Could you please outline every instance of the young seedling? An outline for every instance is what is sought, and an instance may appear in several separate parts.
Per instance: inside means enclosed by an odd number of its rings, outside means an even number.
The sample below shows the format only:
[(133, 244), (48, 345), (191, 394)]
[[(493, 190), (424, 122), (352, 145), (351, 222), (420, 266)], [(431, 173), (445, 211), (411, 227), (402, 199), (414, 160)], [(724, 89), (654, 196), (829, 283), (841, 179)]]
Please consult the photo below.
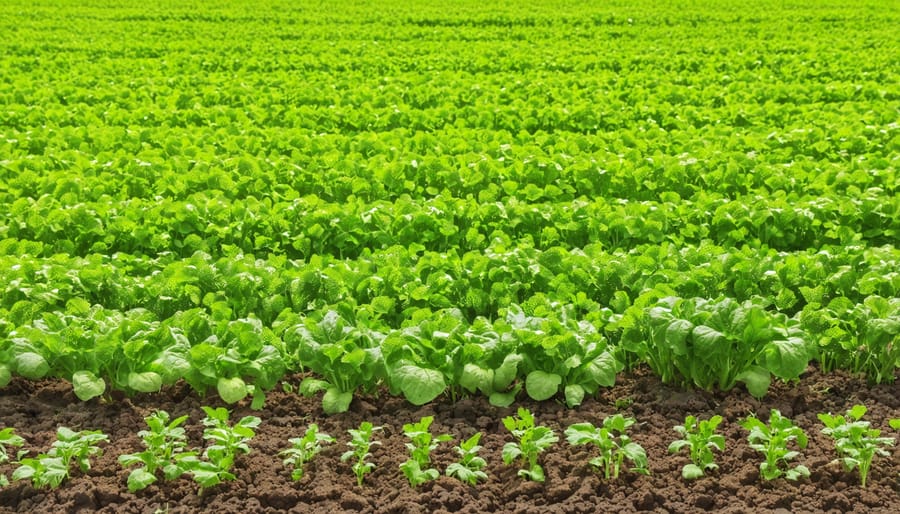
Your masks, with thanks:
[(870, 422), (860, 420), (867, 410), (864, 405), (855, 405), (846, 412), (847, 416), (826, 414), (818, 414), (818, 419), (826, 426), (821, 432), (834, 438), (836, 449), (845, 468), (850, 471), (858, 467), (860, 477), (861, 487), (865, 488), (874, 455), (889, 456), (890, 452), (880, 447), (894, 445), (895, 439), (886, 437), (880, 437), (881, 430), (870, 428)]
[(789, 462), (801, 454), (797, 451), (788, 449), (788, 443), (795, 441), (798, 448), (802, 449), (806, 448), (808, 441), (807, 435), (789, 419), (782, 416), (779, 410), (773, 408), (770, 412), (769, 424), (767, 425), (754, 416), (749, 416), (740, 422), (741, 426), (749, 431), (748, 440), (750, 447), (764, 454), (766, 460), (760, 464), (760, 476), (766, 480), (772, 480), (783, 476), (789, 480), (796, 480), (802, 477), (810, 477), (810, 471), (805, 465), (798, 465), (791, 468)]
[[(25, 443), (24, 439), (14, 433), (15, 429), (11, 427), (0, 430), (0, 465), (9, 462), (9, 456), (7, 447), (21, 447)], [(5, 486), (9, 484), (8, 480), (5, 474), (0, 474), (0, 487)]]
[(596, 427), (590, 423), (579, 423), (571, 425), (565, 432), (568, 442), (574, 445), (595, 444), (601, 454), (588, 462), (597, 470), (602, 470), (605, 479), (617, 479), (624, 460), (628, 459), (634, 466), (629, 470), (641, 474), (650, 475), (647, 456), (643, 447), (632, 441), (625, 431), (636, 422), (634, 418), (625, 418), (619, 413), (604, 419), (602, 427)]
[(351, 441), (346, 444), (352, 448), (341, 456), (341, 461), (346, 461), (352, 458), (355, 458), (352, 468), (356, 476), (358, 486), (362, 486), (365, 475), (373, 471), (376, 464), (367, 461), (371, 456), (370, 449), (373, 446), (382, 444), (378, 441), (372, 441), (371, 438), (374, 431), (382, 430), (382, 427), (374, 427), (371, 422), (362, 422), (359, 429), (349, 429), (348, 432), (351, 436)]
[(129, 475), (127, 482), (130, 493), (143, 489), (157, 481), (157, 472), (161, 469), (166, 480), (173, 480), (186, 472), (188, 467), (182, 460), (196, 455), (196, 452), (184, 452), (187, 443), (184, 428), (180, 426), (189, 418), (185, 415), (170, 421), (170, 415), (164, 411), (156, 411), (144, 419), (150, 430), (142, 430), (138, 434), (142, 439), (146, 449), (139, 453), (120, 455), (118, 460), (121, 465), (127, 467), (139, 464), (143, 465), (133, 470)]
[(430, 433), (429, 428), (433, 421), (433, 416), (425, 416), (416, 424), (405, 424), (403, 428), (404, 434), (412, 441), (405, 444), (410, 452), (410, 458), (399, 466), (413, 488), (428, 481), (436, 479), (439, 475), (439, 470), (429, 467), (431, 463), (430, 454), (437, 447), (439, 443), (452, 440), (450, 435), (445, 434), (434, 436)]
[(80, 470), (84, 473), (90, 470), (90, 458), (102, 455), (102, 449), (97, 446), (100, 442), (108, 441), (108, 437), (100, 431), (83, 431), (77, 432), (65, 427), (59, 427), (57, 431), (57, 440), (53, 444), (49, 452), (45, 454), (40, 454), (34, 458), (20, 459), (20, 467), (15, 470), (12, 476), (13, 480), (31, 479), (34, 487), (39, 488), (45, 487), (56, 488), (69, 476), (70, 465), (73, 460), (77, 463)]
[(537, 462), (540, 453), (558, 441), (558, 438), (550, 428), (543, 426), (535, 426), (533, 414), (527, 409), (520, 407), (517, 412), (518, 417), (509, 416), (503, 419), (504, 426), (518, 439), (518, 443), (514, 442), (506, 443), (502, 450), (502, 459), (507, 466), (517, 459), (527, 466), (517, 472), (518, 476), (537, 482), (544, 482), (545, 476), (543, 469)]
[(722, 417), (718, 415), (712, 416), (709, 420), (699, 421), (693, 416), (687, 415), (684, 425), (675, 426), (674, 430), (682, 435), (683, 439), (676, 440), (669, 445), (668, 449), (669, 453), (675, 453), (685, 447), (689, 447), (691, 463), (685, 465), (682, 470), (683, 478), (689, 480), (704, 476), (705, 472), (715, 470), (719, 466), (714, 461), (713, 449), (724, 450), (725, 446), (725, 438), (721, 435), (715, 433), (717, 427), (722, 421)]
[(287, 467), (292, 468), (291, 476), (293, 481), (298, 481), (302, 479), (304, 475), (304, 465), (313, 459), (323, 449), (322, 444), (330, 444), (335, 442), (335, 438), (326, 433), (321, 433), (317, 424), (313, 423), (308, 428), (302, 438), (293, 438), (289, 439), (292, 447), (282, 451), (279, 455), (283, 457), (283, 464)]
[(446, 470), (447, 475), (458, 479), (470, 485), (476, 485), (479, 480), (487, 480), (487, 475), (483, 470), (486, 466), (486, 461), (477, 454), (482, 447), (478, 444), (483, 433), (478, 432), (468, 439), (460, 443), (461, 444), (453, 449), (462, 457), (460, 461), (449, 465)]
[(207, 427), (203, 433), (203, 438), (212, 443), (203, 453), (205, 461), (194, 455), (180, 459), (186, 466), (187, 471), (191, 473), (194, 479), (201, 487), (200, 492), (207, 488), (212, 487), (226, 481), (234, 480), (235, 476), (230, 471), (239, 452), (246, 454), (251, 451), (248, 442), (256, 435), (254, 430), (261, 422), (260, 418), (253, 416), (246, 416), (236, 423), (233, 427), (228, 424), (229, 410), (220, 407), (215, 409), (205, 406), (201, 407), (207, 415), (201, 422)]

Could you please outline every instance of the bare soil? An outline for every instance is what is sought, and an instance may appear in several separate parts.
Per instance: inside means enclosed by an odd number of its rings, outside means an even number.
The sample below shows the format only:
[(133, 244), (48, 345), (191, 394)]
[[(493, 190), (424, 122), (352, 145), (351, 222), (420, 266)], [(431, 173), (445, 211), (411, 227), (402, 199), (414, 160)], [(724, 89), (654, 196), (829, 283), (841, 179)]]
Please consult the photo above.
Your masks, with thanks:
[[(548, 477), (542, 485), (517, 478), (515, 467), (502, 464), (501, 447), (511, 439), (500, 420), (515, 409), (494, 407), (480, 397), (416, 407), (386, 394), (355, 399), (348, 413), (325, 417), (318, 400), (279, 390), (271, 392), (264, 410), (256, 412), (245, 403), (234, 408), (232, 419), (252, 414), (263, 418), (250, 454), (238, 458), (235, 471), (238, 480), (206, 490), (202, 496), (190, 477), (157, 483), (133, 495), (125, 486), (129, 471), (116, 463), (118, 455), (143, 450), (137, 432), (145, 428), (144, 417), (157, 408), (176, 416), (189, 413), (188, 434), (192, 447), (202, 447), (202, 405), (223, 405), (216, 395), (201, 399), (186, 386), (176, 386), (154, 395), (78, 402), (66, 381), (15, 381), (0, 391), (0, 427), (10, 426), (23, 436), (32, 455), (49, 449), (58, 426), (105, 431), (111, 439), (86, 475), (77, 471), (58, 490), (34, 490), (29, 482), (15, 482), (0, 490), (0, 512), (215, 512), (219, 513), (320, 512), (409, 513), (434, 512), (583, 513), (654, 512), (885, 512), (900, 511), (900, 450), (887, 457), (876, 457), (866, 490), (860, 487), (857, 472), (846, 473), (835, 460), (833, 442), (820, 433), (821, 425), (816, 416), (820, 412), (842, 413), (857, 402), (870, 408), (865, 418), (890, 437), (899, 435), (887, 426), (888, 419), (900, 417), (900, 383), (870, 387), (864, 381), (841, 373), (823, 374), (811, 368), (797, 384), (774, 384), (767, 397), (758, 401), (739, 388), (726, 393), (681, 390), (665, 385), (645, 369), (620, 377), (619, 384), (572, 410), (557, 402), (519, 402), (560, 435), (560, 442), (540, 457)], [(427, 415), (436, 416), (432, 432), (453, 434), (456, 443), (444, 443), (432, 457), (441, 472), (456, 458), (451, 446), (478, 431), (484, 432), (482, 456), (487, 459), (489, 480), (473, 488), (447, 476), (412, 490), (397, 466), (408, 457), (401, 426)], [(605, 417), (618, 411), (639, 421), (631, 430), (632, 437), (648, 451), (651, 476), (625, 473), (615, 481), (605, 481), (586, 464), (592, 456), (590, 448), (569, 446), (561, 432), (572, 423), (587, 421), (599, 425)], [(766, 419), (770, 408), (776, 408), (806, 430), (811, 442), (798, 461), (813, 471), (809, 480), (762, 482), (757, 469), (762, 456), (749, 447), (739, 420), (752, 412)], [(727, 437), (727, 450), (717, 456), (719, 471), (689, 483), (681, 478), (680, 468), (688, 461), (687, 452), (668, 454), (667, 447), (678, 435), (671, 429), (689, 414), (704, 418), (720, 413), (725, 419), (719, 430)], [(314, 422), (339, 440), (319, 454), (302, 481), (294, 482), (276, 454)], [(375, 437), (383, 443), (373, 451), (376, 468), (360, 489), (348, 464), (339, 461), (349, 439), (346, 431), (367, 420), (385, 428)], [(7, 463), (0, 470), (9, 477), (16, 466)]]

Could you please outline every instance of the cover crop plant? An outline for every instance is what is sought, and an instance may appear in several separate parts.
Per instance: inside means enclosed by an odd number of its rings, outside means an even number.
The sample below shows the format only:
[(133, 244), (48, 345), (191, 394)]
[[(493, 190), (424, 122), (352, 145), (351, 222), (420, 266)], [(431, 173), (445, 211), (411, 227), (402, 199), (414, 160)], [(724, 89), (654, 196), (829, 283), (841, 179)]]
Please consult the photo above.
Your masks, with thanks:
[(782, 416), (779, 410), (773, 408), (770, 412), (769, 424), (767, 425), (754, 416), (749, 416), (740, 422), (741, 426), (750, 431), (748, 438), (750, 447), (764, 454), (766, 460), (760, 464), (760, 476), (766, 480), (772, 480), (783, 476), (789, 480), (796, 480), (801, 477), (809, 477), (811, 471), (803, 464), (790, 468), (789, 462), (800, 455), (798, 451), (788, 449), (788, 444), (793, 440), (800, 449), (806, 448), (808, 441), (806, 433), (789, 419)]
[[(0, 465), (9, 462), (9, 456), (7, 447), (20, 447), (25, 443), (24, 439), (14, 433), (15, 429), (11, 427), (7, 427), (0, 431)], [(5, 474), (0, 474), (0, 486), (4, 486), (9, 484), (8, 480)]]
[(821, 432), (834, 438), (835, 447), (846, 470), (851, 472), (855, 467), (859, 469), (861, 487), (866, 488), (867, 478), (875, 455), (887, 456), (891, 454), (882, 446), (892, 446), (896, 440), (886, 437), (880, 437), (881, 431), (870, 427), (870, 422), (860, 420), (868, 409), (863, 405), (856, 404), (847, 411), (846, 416), (841, 415), (819, 414), (818, 418), (825, 426)]
[(292, 469), (291, 476), (292, 480), (297, 481), (301, 480), (304, 475), (304, 465), (309, 462), (323, 450), (322, 444), (330, 444), (335, 442), (335, 438), (326, 433), (320, 432), (317, 424), (313, 423), (308, 428), (302, 438), (292, 438), (288, 440), (293, 446), (279, 453), (283, 458), (283, 464)]
[(503, 418), (503, 424), (519, 442), (507, 442), (502, 449), (502, 459), (507, 466), (517, 459), (526, 466), (518, 471), (518, 476), (537, 482), (544, 482), (545, 478), (544, 470), (538, 463), (539, 454), (557, 442), (558, 438), (550, 428), (543, 426), (535, 426), (535, 420), (533, 415), (528, 409), (520, 407), (517, 411), (517, 417), (510, 416)]
[(433, 421), (433, 416), (424, 416), (418, 423), (410, 424), (404, 424), (403, 428), (404, 434), (410, 439), (412, 443), (405, 443), (411, 454), (410, 458), (399, 466), (413, 488), (425, 482), (436, 479), (439, 475), (439, 471), (434, 468), (429, 468), (431, 461), (430, 454), (440, 443), (452, 440), (451, 436), (447, 434), (434, 436), (430, 433), (429, 428)]
[(351, 441), (346, 444), (352, 448), (341, 456), (341, 461), (346, 461), (352, 459), (356, 459), (352, 465), (352, 469), (357, 479), (358, 486), (362, 486), (365, 475), (373, 471), (376, 464), (367, 461), (371, 456), (370, 450), (372, 446), (381, 445), (380, 441), (372, 441), (371, 438), (374, 432), (382, 429), (382, 427), (374, 427), (371, 422), (366, 421), (361, 423), (359, 429), (349, 429), (348, 432), (351, 436)]
[(133, 492), (143, 489), (157, 481), (157, 472), (161, 470), (166, 480), (173, 480), (186, 472), (187, 466), (182, 460), (196, 455), (196, 452), (184, 452), (187, 443), (184, 428), (180, 426), (188, 419), (187, 414), (171, 421), (169, 413), (160, 410), (154, 412), (145, 419), (150, 430), (142, 430), (138, 434), (146, 448), (143, 452), (118, 456), (118, 460), (120, 464), (126, 467), (142, 463), (142, 466), (133, 470), (129, 475), (127, 483), (129, 491)]
[(714, 415), (708, 420), (699, 421), (695, 416), (687, 415), (684, 425), (678, 425), (674, 427), (675, 431), (682, 435), (683, 439), (676, 440), (669, 445), (668, 450), (672, 454), (686, 447), (689, 449), (691, 462), (682, 468), (682, 477), (688, 480), (704, 476), (705, 472), (718, 469), (712, 449), (725, 450), (725, 437), (714, 432), (723, 419), (720, 415)]
[(477, 454), (482, 447), (478, 444), (483, 433), (478, 432), (468, 439), (462, 442), (453, 449), (462, 457), (459, 462), (451, 463), (447, 468), (445, 473), (449, 476), (454, 477), (470, 485), (476, 485), (479, 480), (487, 480), (487, 475), (483, 470), (486, 466), (486, 461)]
[(565, 432), (568, 442), (574, 445), (595, 444), (601, 454), (588, 462), (597, 470), (602, 470), (605, 480), (618, 478), (621, 467), (626, 458), (634, 464), (630, 471), (642, 474), (649, 475), (647, 456), (643, 447), (632, 441), (625, 431), (635, 423), (635, 418), (626, 418), (619, 413), (604, 419), (602, 427), (596, 427), (590, 423), (579, 423), (571, 425)]
[(229, 411), (224, 408), (213, 408), (204, 406), (202, 408), (207, 415), (202, 421), (205, 427), (203, 434), (203, 438), (212, 444), (205, 449), (203, 456), (208, 460), (202, 460), (195, 456), (191, 456), (181, 459), (196, 482), (200, 484), (202, 491), (226, 481), (234, 480), (235, 476), (231, 471), (238, 453), (248, 454), (251, 450), (248, 443), (255, 435), (254, 429), (261, 423), (260, 418), (253, 416), (246, 416), (240, 420), (233, 426), (228, 425)]
[(20, 467), (15, 470), (12, 476), (13, 480), (31, 479), (34, 487), (39, 488), (45, 487), (56, 488), (70, 476), (70, 469), (73, 459), (77, 464), (82, 473), (86, 473), (91, 467), (90, 458), (102, 455), (102, 450), (97, 444), (108, 441), (108, 436), (99, 431), (82, 431), (76, 432), (66, 427), (59, 427), (57, 431), (57, 440), (52, 445), (50, 451), (32, 458), (26, 458), (19, 460)]

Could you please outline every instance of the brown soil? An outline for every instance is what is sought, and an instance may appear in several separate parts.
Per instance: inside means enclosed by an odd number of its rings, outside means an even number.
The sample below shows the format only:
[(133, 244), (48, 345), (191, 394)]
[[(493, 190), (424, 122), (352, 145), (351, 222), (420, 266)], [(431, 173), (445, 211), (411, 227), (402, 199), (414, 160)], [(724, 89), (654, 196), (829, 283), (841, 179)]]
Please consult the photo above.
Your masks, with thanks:
[[(202, 494), (188, 477), (156, 484), (134, 495), (126, 490), (128, 471), (117, 464), (116, 457), (143, 449), (136, 433), (145, 428), (143, 418), (154, 409), (163, 409), (175, 416), (189, 413), (188, 434), (192, 446), (202, 446), (201, 405), (221, 405), (218, 397), (200, 399), (186, 387), (177, 387), (160, 394), (83, 403), (76, 400), (68, 384), (60, 381), (27, 382), (19, 379), (0, 391), (0, 426), (14, 426), (33, 455), (48, 449), (60, 424), (75, 429), (99, 429), (110, 435), (111, 441), (86, 475), (77, 472), (56, 491), (34, 490), (29, 482), (16, 482), (0, 490), (0, 512), (208, 512), (249, 514), (260, 512), (367, 512), (392, 513), (455, 512), (583, 513), (596, 512), (896, 512), (900, 503), (900, 450), (887, 457), (876, 457), (866, 490), (859, 487), (857, 473), (847, 473), (836, 462), (832, 441), (820, 433), (817, 412), (843, 412), (857, 402), (870, 407), (866, 418), (890, 436), (898, 435), (887, 427), (887, 419), (900, 417), (900, 383), (873, 387), (841, 373), (823, 375), (811, 369), (798, 384), (776, 384), (766, 398), (759, 402), (740, 389), (727, 393), (685, 392), (662, 384), (645, 370), (620, 378), (620, 384), (573, 411), (556, 402), (519, 402), (560, 435), (560, 442), (541, 456), (548, 477), (544, 485), (518, 479), (515, 467), (502, 465), (501, 448), (510, 438), (499, 420), (515, 410), (492, 407), (482, 397), (417, 407), (387, 395), (355, 399), (349, 413), (325, 417), (317, 400), (277, 391), (271, 393), (265, 409), (256, 413), (243, 404), (234, 410), (232, 419), (253, 413), (264, 420), (251, 444), (253, 452), (237, 459), (235, 482), (217, 486)], [(482, 456), (488, 460), (488, 481), (472, 488), (446, 476), (412, 490), (397, 466), (408, 457), (401, 426), (428, 414), (436, 416), (432, 432), (449, 432), (457, 439), (484, 431)], [(630, 435), (648, 451), (651, 476), (624, 473), (617, 481), (605, 481), (589, 469), (590, 449), (568, 445), (561, 433), (571, 423), (589, 421), (599, 425), (604, 417), (616, 412), (617, 402), (621, 412), (638, 420)], [(777, 408), (807, 431), (811, 443), (798, 461), (810, 467), (813, 476), (794, 483), (784, 480), (762, 483), (758, 471), (760, 455), (747, 446), (746, 432), (737, 421), (752, 412), (766, 418), (769, 408)], [(671, 426), (682, 423), (687, 413), (703, 418), (720, 413), (725, 419), (720, 429), (727, 439), (727, 450), (716, 457), (721, 469), (710, 476), (687, 483), (679, 475), (688, 453), (667, 454), (667, 445), (677, 437)], [(302, 481), (294, 483), (276, 455), (291, 437), (299, 437), (312, 421), (339, 439), (316, 458)], [(348, 465), (338, 460), (348, 438), (346, 430), (366, 420), (384, 426), (372, 459), (377, 467), (360, 489)], [(456, 458), (451, 443), (444, 443), (432, 457), (441, 471)], [(0, 466), (0, 471), (10, 477), (14, 465)]]

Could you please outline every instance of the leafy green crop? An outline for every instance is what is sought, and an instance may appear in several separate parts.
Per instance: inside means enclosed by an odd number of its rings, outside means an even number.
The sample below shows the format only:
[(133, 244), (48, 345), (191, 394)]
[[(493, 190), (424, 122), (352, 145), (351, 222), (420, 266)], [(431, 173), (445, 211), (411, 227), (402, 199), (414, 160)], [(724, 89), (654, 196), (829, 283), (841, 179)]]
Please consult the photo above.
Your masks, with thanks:
[(250, 453), (251, 449), (248, 444), (255, 435), (255, 429), (261, 422), (260, 418), (253, 416), (246, 416), (233, 425), (229, 425), (229, 411), (224, 408), (213, 408), (205, 406), (201, 407), (207, 416), (202, 420), (204, 427), (203, 438), (210, 443), (203, 451), (203, 457), (207, 460), (202, 460), (196, 455), (187, 456), (179, 459), (180, 463), (185, 464), (185, 469), (201, 487), (201, 491), (219, 484), (225, 481), (230, 481), (236, 478), (231, 471), (234, 465), (236, 457), (241, 453), (245, 454)]
[(724, 420), (721, 416), (715, 415), (707, 420), (700, 420), (689, 414), (685, 420), (684, 424), (675, 426), (674, 430), (684, 437), (673, 442), (668, 447), (669, 453), (674, 453), (684, 448), (689, 448), (691, 462), (683, 467), (682, 476), (687, 480), (695, 479), (704, 476), (706, 472), (718, 469), (713, 452), (714, 448), (723, 452), (725, 448), (725, 437), (716, 433), (717, 426)]
[(861, 487), (865, 488), (868, 476), (875, 455), (888, 456), (889, 452), (881, 447), (894, 445), (894, 438), (880, 437), (881, 431), (877, 429), (873, 429), (868, 421), (861, 421), (862, 416), (868, 411), (864, 405), (854, 405), (845, 415), (818, 414), (818, 418), (825, 426), (821, 432), (832, 437), (841, 462), (849, 472), (858, 467)]
[(543, 468), (539, 465), (538, 460), (540, 454), (558, 441), (558, 438), (550, 428), (543, 426), (535, 426), (535, 419), (531, 412), (527, 409), (519, 407), (517, 411), (517, 417), (511, 416), (503, 418), (503, 424), (518, 441), (505, 443), (502, 452), (502, 458), (504, 463), (508, 465), (517, 460), (525, 466), (516, 473), (521, 477), (537, 482), (544, 482), (545, 476)]
[(335, 439), (326, 433), (320, 432), (317, 424), (313, 423), (307, 429), (302, 438), (292, 438), (288, 441), (293, 445), (291, 447), (280, 452), (279, 454), (283, 459), (283, 464), (291, 469), (291, 476), (292, 480), (297, 481), (301, 480), (305, 473), (304, 466), (323, 450), (321, 444), (330, 444), (335, 442)]
[(102, 449), (97, 445), (102, 442), (108, 441), (108, 436), (99, 431), (82, 431), (76, 432), (66, 427), (58, 427), (57, 432), (57, 439), (46, 454), (40, 454), (33, 458), (20, 458), (19, 466), (12, 475), (13, 480), (31, 479), (34, 488), (48, 487), (52, 489), (57, 487), (70, 476), (70, 469), (73, 459), (83, 474), (91, 468), (90, 458), (102, 455)]
[(576, 423), (566, 429), (565, 434), (569, 443), (575, 445), (592, 444), (596, 446), (599, 451), (600, 455), (589, 461), (592, 466), (603, 473), (605, 479), (616, 479), (625, 460), (629, 460), (634, 466), (629, 470), (641, 474), (650, 474), (647, 463), (647, 455), (643, 447), (632, 441), (625, 431), (636, 422), (634, 418), (626, 418), (619, 413), (604, 419), (602, 427), (596, 427), (589, 423)]
[(789, 462), (800, 455), (798, 451), (788, 449), (788, 443), (795, 442), (798, 448), (802, 449), (806, 448), (808, 441), (807, 435), (789, 419), (782, 416), (778, 409), (771, 409), (768, 426), (754, 416), (749, 416), (740, 422), (741, 426), (749, 431), (748, 439), (750, 447), (764, 454), (766, 460), (760, 464), (760, 476), (766, 480), (772, 480), (783, 476), (789, 480), (796, 480), (801, 477), (809, 477), (811, 471), (804, 465), (797, 465), (791, 468)]
[(172, 420), (166, 411), (155, 411), (145, 419), (150, 430), (142, 430), (138, 434), (146, 448), (143, 452), (131, 454), (123, 454), (118, 457), (118, 462), (126, 467), (141, 463), (141, 467), (132, 470), (128, 478), (128, 488), (131, 493), (143, 489), (157, 481), (157, 472), (161, 470), (166, 480), (172, 480), (181, 476), (187, 471), (187, 466), (182, 460), (196, 456), (196, 452), (184, 451), (187, 444), (184, 428), (180, 426), (188, 419), (187, 414)]
[(341, 461), (345, 461), (355, 459), (351, 467), (356, 477), (358, 486), (362, 486), (365, 475), (373, 471), (375, 467), (374, 463), (368, 461), (372, 455), (370, 451), (372, 446), (381, 445), (380, 441), (372, 440), (373, 432), (382, 430), (382, 427), (374, 427), (371, 422), (361, 422), (359, 429), (351, 429), (347, 431), (351, 436), (351, 440), (346, 444), (352, 448), (341, 455)]
[[(23, 446), (25, 442), (24, 439), (14, 433), (15, 429), (11, 427), (7, 427), (0, 431), (0, 465), (9, 462), (9, 458), (8, 447), (19, 447)], [(9, 484), (8, 480), (5, 474), (0, 474), (0, 486), (4, 486)]]
[(446, 468), (446, 474), (456, 478), (470, 485), (476, 485), (479, 480), (487, 480), (487, 474), (483, 470), (487, 465), (486, 461), (477, 454), (482, 448), (479, 443), (483, 433), (479, 432), (462, 442), (454, 449), (461, 457), (460, 461), (452, 463)]
[(410, 452), (410, 458), (399, 466), (413, 488), (425, 482), (436, 479), (440, 474), (438, 470), (430, 467), (431, 463), (431, 452), (436, 449), (439, 443), (452, 440), (452, 436), (445, 434), (434, 436), (430, 433), (429, 428), (433, 421), (433, 416), (425, 416), (416, 424), (404, 424), (403, 429), (404, 435), (412, 441), (405, 444)]

